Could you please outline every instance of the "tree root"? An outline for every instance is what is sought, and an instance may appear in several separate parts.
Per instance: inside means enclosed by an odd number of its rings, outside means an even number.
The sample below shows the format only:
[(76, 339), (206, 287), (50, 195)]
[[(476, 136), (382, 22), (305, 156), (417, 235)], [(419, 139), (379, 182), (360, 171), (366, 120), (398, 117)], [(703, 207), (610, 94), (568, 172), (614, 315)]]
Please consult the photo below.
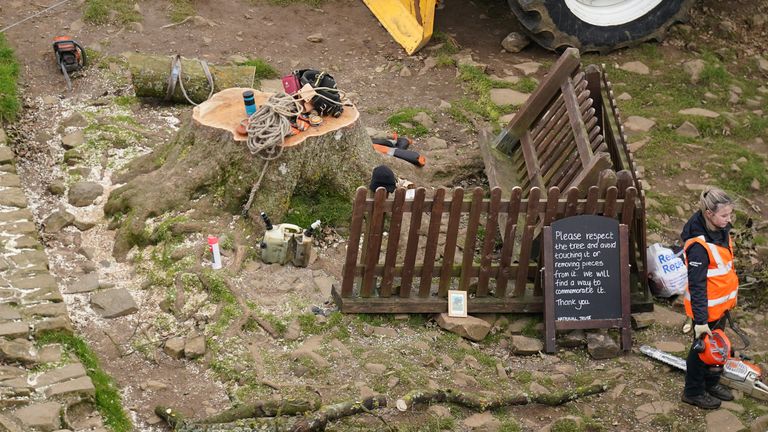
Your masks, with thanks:
[[(263, 402), (257, 402), (241, 409), (228, 410), (223, 413), (200, 422), (194, 422), (186, 419), (179, 413), (169, 408), (159, 406), (155, 407), (155, 413), (172, 427), (174, 432), (250, 432), (254, 431), (285, 432), (315, 432), (324, 431), (328, 423), (345, 417), (367, 412), (387, 406), (386, 396), (378, 395), (359, 401), (338, 403), (317, 408), (318, 401), (276, 401), (277, 405), (269, 405), (271, 401)], [(288, 414), (291, 409), (296, 414), (307, 412), (296, 409), (310, 407), (318, 410), (305, 416), (288, 417), (282, 416), (260, 418), (253, 416), (247, 419), (238, 418), (241, 415), (248, 415), (248, 409), (253, 414), (268, 413), (275, 414)], [(209, 423), (222, 420), (226, 421), (222, 423)]]
[[(259, 431), (282, 432), (311, 432), (324, 431), (328, 423), (346, 417), (363, 413), (373, 414), (373, 410), (387, 407), (387, 400), (385, 395), (378, 395), (359, 401), (350, 401), (319, 407), (319, 400), (286, 400), (258, 401), (242, 407), (231, 409), (202, 421), (191, 421), (186, 419), (179, 413), (160, 405), (155, 408), (155, 413), (172, 427), (174, 432), (251, 432)], [(406, 411), (417, 404), (450, 402), (480, 412), (511, 406), (525, 405), (535, 403), (551, 406), (557, 406), (579, 398), (601, 393), (607, 390), (607, 385), (599, 383), (551, 394), (530, 396), (523, 393), (507, 395), (499, 395), (489, 398), (450, 389), (444, 390), (413, 390), (397, 401), (396, 405), (399, 411)], [(378, 417), (385, 423), (384, 418)]]
[(446, 390), (412, 390), (396, 402), (397, 409), (404, 412), (416, 404), (450, 402), (480, 412), (496, 409), (507, 406), (526, 405), (533, 402), (551, 406), (557, 406), (584, 396), (588, 396), (604, 392), (608, 386), (601, 384), (595, 384), (588, 386), (582, 387), (557, 393), (531, 396), (523, 393), (508, 395), (501, 394), (488, 398), (450, 389)]

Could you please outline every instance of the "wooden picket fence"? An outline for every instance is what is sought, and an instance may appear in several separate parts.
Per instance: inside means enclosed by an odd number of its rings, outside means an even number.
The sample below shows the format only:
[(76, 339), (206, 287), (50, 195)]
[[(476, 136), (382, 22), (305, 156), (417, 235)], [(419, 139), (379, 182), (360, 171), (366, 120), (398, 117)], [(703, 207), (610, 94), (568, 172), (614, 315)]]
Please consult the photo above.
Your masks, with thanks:
[(543, 308), (541, 230), (555, 220), (581, 214), (601, 215), (616, 219), (629, 227), (631, 270), (636, 275), (631, 290), (641, 298), (647, 289), (637, 274), (644, 266), (644, 249), (638, 249), (638, 245), (644, 245), (644, 217), (636, 187), (623, 184), (603, 188), (591, 186), (586, 195), (575, 187), (562, 194), (556, 186), (544, 191), (535, 186), (524, 195), (522, 187), (514, 187), (508, 196), (502, 196), (502, 190), (497, 187), (488, 192), (480, 187), (465, 192), (461, 187), (450, 191), (440, 187), (428, 198), (425, 188), (416, 189), (413, 199), (406, 199), (406, 190), (398, 188), (390, 198), (381, 187), (371, 198), (364, 187), (358, 188), (354, 203), (342, 283), (339, 291), (334, 286), (333, 295), (341, 311), (347, 313), (438, 313), (447, 311), (447, 293), (450, 288), (469, 291), (468, 313), (542, 312)]

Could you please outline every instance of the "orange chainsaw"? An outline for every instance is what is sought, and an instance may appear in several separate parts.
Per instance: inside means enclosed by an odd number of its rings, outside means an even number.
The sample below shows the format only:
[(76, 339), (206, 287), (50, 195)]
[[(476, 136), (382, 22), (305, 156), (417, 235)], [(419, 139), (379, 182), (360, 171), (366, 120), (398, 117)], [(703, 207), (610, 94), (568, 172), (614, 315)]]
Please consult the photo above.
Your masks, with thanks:
[(73, 91), (69, 74), (80, 70), (85, 67), (87, 62), (86, 53), (82, 46), (68, 36), (59, 36), (54, 38), (53, 47), (57, 64), (60, 68), (66, 80), (68, 91)]
[[(714, 329), (711, 336), (707, 334), (694, 342), (693, 350), (698, 353), (701, 360), (713, 370), (722, 373), (720, 382), (727, 386), (761, 400), (768, 400), (768, 386), (762, 381), (764, 374), (760, 367), (750, 362), (746, 356), (732, 357), (732, 344), (722, 329)], [(639, 348), (643, 354), (684, 371), (687, 369), (686, 360), (649, 346), (644, 345)], [(746, 337), (730, 318), (730, 313), (727, 318), (732, 328), (741, 338), (744, 343), (744, 348), (748, 347), (749, 341)]]

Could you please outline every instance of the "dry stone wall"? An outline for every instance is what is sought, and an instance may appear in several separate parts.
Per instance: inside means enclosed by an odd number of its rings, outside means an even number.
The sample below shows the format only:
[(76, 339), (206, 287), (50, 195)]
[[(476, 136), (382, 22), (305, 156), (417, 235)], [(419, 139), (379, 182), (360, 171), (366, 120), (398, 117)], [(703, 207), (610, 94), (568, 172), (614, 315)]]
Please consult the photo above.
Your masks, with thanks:
[[(38, 336), (47, 331), (73, 331), (57, 282), (49, 272), (47, 258), (27, 203), (15, 165), (13, 152), (7, 145), (4, 132), (0, 128), (0, 431), (20, 432), (83, 431), (106, 431), (91, 402), (95, 394), (95, 388), (84, 367), (76, 359), (65, 354), (59, 344), (42, 344), (38, 342)], [(71, 415), (72, 410), (88, 415)]]

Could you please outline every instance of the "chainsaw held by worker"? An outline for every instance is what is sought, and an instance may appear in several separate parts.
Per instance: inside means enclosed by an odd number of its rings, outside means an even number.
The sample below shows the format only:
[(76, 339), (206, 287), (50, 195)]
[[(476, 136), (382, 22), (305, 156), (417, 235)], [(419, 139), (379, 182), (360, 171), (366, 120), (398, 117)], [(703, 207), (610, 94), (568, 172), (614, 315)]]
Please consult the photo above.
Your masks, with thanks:
[(66, 80), (68, 91), (72, 91), (71, 79), (69, 74), (80, 70), (86, 66), (87, 60), (86, 52), (79, 43), (67, 36), (59, 36), (54, 38), (53, 47), (56, 63), (63, 74)]
[[(697, 345), (700, 340), (699, 349), (695, 348), (704, 362), (717, 371), (722, 371), (720, 382), (733, 389), (738, 390), (757, 399), (768, 401), (768, 386), (762, 381), (763, 373), (760, 367), (741, 358), (732, 357), (730, 343), (722, 330), (714, 330), (712, 336), (697, 340)], [(686, 372), (686, 360), (682, 358), (643, 344), (639, 349), (645, 355)]]

